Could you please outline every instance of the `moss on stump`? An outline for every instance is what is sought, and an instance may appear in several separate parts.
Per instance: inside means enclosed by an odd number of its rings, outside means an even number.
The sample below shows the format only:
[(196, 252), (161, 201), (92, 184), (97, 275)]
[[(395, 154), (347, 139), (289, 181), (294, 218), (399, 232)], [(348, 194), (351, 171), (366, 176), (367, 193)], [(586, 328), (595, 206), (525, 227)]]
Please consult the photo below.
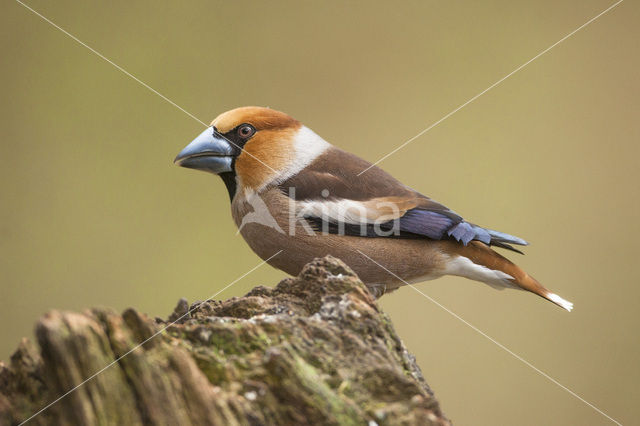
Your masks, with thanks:
[[(0, 362), (0, 425), (18, 424), (107, 365), (111, 366), (31, 420), (30, 424), (137, 425), (244, 425), (299, 424), (372, 425), (449, 425), (415, 362), (395, 332), (388, 317), (380, 311), (374, 299), (356, 275), (338, 259), (327, 257), (308, 264), (298, 277), (285, 279), (274, 288), (258, 286), (245, 296), (222, 301), (196, 302), (191, 307), (182, 299), (168, 320), (152, 319), (130, 308), (121, 315), (106, 309), (94, 309), (79, 313), (53, 311), (45, 315), (35, 328), (39, 348), (24, 339), (7, 366)], [(120, 357), (165, 327), (165, 331), (114, 363)]]

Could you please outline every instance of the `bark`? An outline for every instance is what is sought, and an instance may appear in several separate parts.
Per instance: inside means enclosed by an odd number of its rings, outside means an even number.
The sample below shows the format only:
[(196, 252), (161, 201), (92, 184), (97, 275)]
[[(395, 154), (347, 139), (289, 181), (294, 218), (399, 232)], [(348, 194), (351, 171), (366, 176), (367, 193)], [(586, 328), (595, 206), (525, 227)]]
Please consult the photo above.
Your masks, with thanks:
[[(134, 425), (138, 424), (177, 425), (348, 424), (369, 425), (442, 425), (449, 424), (414, 359), (395, 332), (389, 319), (379, 308), (369, 291), (349, 268), (335, 258), (328, 257), (311, 262), (297, 278), (285, 279), (273, 288), (258, 286), (245, 296), (222, 301), (210, 300), (189, 305), (182, 299), (168, 320), (153, 319), (130, 308), (120, 315), (108, 309), (93, 309), (80, 313), (53, 311), (45, 315), (36, 325), (37, 346), (24, 338), (8, 364), (0, 363), (0, 425), (20, 423), (92, 375), (98, 374), (32, 419), (29, 424)], [(134, 347), (165, 327), (164, 331), (131, 352)]]

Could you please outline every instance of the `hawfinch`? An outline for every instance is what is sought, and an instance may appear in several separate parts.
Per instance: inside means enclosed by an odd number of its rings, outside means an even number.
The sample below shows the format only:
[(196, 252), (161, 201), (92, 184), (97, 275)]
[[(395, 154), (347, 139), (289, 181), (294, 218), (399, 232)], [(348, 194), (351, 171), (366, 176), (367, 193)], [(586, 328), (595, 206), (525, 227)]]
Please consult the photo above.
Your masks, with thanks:
[(443, 205), (406, 186), (381, 169), (358, 157), (333, 146), (294, 118), (272, 109), (259, 107), (242, 107), (220, 114), (211, 125), (177, 155), (175, 162), (180, 166), (210, 172), (221, 177), (229, 193), (233, 218), (241, 234), (254, 252), (273, 266), (296, 276), (305, 264), (316, 258), (331, 255), (341, 259), (353, 269), (377, 298), (405, 284), (430, 280), (446, 275), (460, 276), (485, 283), (497, 289), (512, 288), (530, 291), (570, 311), (574, 305), (546, 288), (516, 265), (492, 249), (496, 247), (520, 252), (511, 245), (527, 245), (526, 241), (514, 236), (474, 225)]

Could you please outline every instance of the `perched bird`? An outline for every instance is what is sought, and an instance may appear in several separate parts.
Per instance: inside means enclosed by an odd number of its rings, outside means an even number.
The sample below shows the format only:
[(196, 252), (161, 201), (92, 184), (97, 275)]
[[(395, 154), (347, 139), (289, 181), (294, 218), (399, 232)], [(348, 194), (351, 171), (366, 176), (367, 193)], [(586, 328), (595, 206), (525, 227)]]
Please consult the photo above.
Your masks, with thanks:
[(512, 245), (527, 245), (526, 240), (472, 224), (453, 211), (403, 184), (381, 169), (358, 157), (333, 146), (294, 118), (273, 109), (258, 107), (242, 107), (220, 114), (210, 126), (178, 154), (175, 161), (180, 166), (214, 173), (222, 178), (229, 193), (233, 218), (242, 236), (256, 254), (273, 266), (293, 275), (298, 274), (307, 262), (329, 254), (341, 259), (355, 271), (376, 297), (396, 289), (406, 282), (415, 283), (449, 275), (461, 276), (488, 284), (497, 289), (512, 288), (530, 291), (570, 311), (574, 305), (546, 288), (516, 265), (492, 249), (496, 247), (517, 251)]

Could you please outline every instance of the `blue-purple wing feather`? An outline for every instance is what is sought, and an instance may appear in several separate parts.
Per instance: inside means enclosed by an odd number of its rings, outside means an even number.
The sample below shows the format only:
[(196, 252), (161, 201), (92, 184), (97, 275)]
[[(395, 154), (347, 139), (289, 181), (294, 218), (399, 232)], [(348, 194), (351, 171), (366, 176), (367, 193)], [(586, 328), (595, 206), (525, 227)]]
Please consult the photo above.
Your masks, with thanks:
[(434, 211), (417, 209), (413, 209), (406, 212), (399, 220), (399, 229), (402, 231), (425, 236), (429, 238), (438, 240), (443, 238), (446, 231), (452, 227), (454, 223), (453, 219)]
[(527, 242), (517, 237), (500, 232), (487, 229), (481, 227), (465, 221), (460, 216), (449, 210), (429, 210), (421, 208), (415, 208), (406, 212), (399, 220), (399, 228), (401, 232), (414, 234), (437, 240), (450, 238), (460, 242), (465, 245), (474, 240), (480, 241), (489, 245), (494, 245), (519, 252), (518, 250), (510, 246), (510, 244), (527, 245)]

